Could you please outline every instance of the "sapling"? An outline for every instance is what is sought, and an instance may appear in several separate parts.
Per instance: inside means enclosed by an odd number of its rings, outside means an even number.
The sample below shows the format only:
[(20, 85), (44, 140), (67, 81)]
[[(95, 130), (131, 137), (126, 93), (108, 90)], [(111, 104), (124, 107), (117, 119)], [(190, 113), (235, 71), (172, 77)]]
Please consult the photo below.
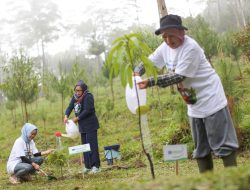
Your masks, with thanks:
[(58, 168), (60, 168), (61, 176), (62, 178), (63, 176), (63, 167), (67, 162), (67, 158), (65, 154), (61, 151), (55, 151), (54, 153), (49, 155), (48, 157), (48, 161), (50, 165), (51, 164), (57, 167)]

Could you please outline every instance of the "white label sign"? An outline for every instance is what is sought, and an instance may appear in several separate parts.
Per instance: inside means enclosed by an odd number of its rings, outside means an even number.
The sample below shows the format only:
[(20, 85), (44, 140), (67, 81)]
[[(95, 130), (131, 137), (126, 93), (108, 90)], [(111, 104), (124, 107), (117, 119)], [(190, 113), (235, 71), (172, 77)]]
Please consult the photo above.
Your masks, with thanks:
[(68, 147), (69, 151), (70, 156), (71, 154), (75, 154), (85, 152), (89, 152), (90, 150), (90, 144), (82, 144), (84, 145), (80, 145), (72, 147)]
[(173, 161), (178, 160), (187, 159), (187, 145), (185, 144), (181, 144), (177, 145), (167, 145), (163, 147), (164, 159), (164, 161)]

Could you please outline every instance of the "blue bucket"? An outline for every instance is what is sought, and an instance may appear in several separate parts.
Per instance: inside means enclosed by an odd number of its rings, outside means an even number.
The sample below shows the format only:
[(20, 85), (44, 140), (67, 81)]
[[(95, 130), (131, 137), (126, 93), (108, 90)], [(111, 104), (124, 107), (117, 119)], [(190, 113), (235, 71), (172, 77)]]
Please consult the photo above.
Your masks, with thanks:
[(120, 145), (118, 144), (114, 144), (116, 145), (106, 146), (104, 147), (105, 155), (105, 157), (107, 161), (108, 165), (113, 165), (113, 159), (119, 159), (121, 158), (119, 148), (120, 150)]

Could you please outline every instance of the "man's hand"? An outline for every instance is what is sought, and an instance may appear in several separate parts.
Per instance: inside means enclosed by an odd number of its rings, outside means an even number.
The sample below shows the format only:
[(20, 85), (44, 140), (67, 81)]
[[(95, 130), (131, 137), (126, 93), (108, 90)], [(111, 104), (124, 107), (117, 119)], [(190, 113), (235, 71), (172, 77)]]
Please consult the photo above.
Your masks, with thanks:
[(133, 76), (139, 76), (141, 75), (137, 72), (133, 72)]
[(140, 89), (146, 89), (148, 86), (149, 81), (147, 79), (142, 81), (141, 81), (137, 83)]

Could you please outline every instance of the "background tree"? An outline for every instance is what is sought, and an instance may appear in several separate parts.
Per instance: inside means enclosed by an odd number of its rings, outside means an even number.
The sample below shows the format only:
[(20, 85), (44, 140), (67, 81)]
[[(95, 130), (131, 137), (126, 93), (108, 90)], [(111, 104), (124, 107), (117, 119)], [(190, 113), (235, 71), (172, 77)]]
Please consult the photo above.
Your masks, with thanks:
[(225, 0), (208, 0), (207, 2), (207, 6), (202, 14), (202, 16), (210, 25), (214, 27), (215, 31), (220, 32), (224, 32), (229, 30), (231, 31), (235, 31), (245, 27), (247, 22), (248, 19), (249, 21), (250, 13), (249, 11), (250, 7), (250, 2), (245, 0), (229, 0), (231, 1)]
[(240, 63), (239, 63), (242, 52), (241, 53), (240, 48), (235, 45), (236, 44), (235, 39), (235, 33), (230, 32), (226, 32), (228, 33), (221, 34), (221, 50), (224, 54), (225, 56), (230, 57), (235, 61), (236, 61), (239, 72), (239, 78), (241, 79), (243, 77), (241, 69)]
[(184, 20), (189, 30), (187, 31), (189, 35), (195, 39), (204, 50), (204, 52), (206, 56), (210, 63), (212, 63), (211, 60), (213, 56), (217, 55), (218, 51), (218, 44), (219, 42), (218, 35), (215, 31), (210, 28), (210, 25), (201, 17), (199, 16), (194, 19), (190, 17)]
[(69, 94), (70, 88), (68, 85), (69, 77), (69, 75), (67, 74), (65, 69), (63, 68), (61, 63), (60, 62), (58, 66), (59, 68), (59, 75), (55, 75), (52, 73), (50, 73), (51, 81), (51, 85), (54, 90), (59, 94), (60, 94), (61, 98), (61, 112), (62, 116), (61, 121), (63, 121), (64, 115), (64, 103), (65, 97)]
[(101, 71), (102, 63), (102, 61), (100, 55), (105, 52), (105, 46), (103, 42), (99, 40), (97, 40), (95, 36), (93, 36), (91, 42), (90, 40), (90, 45), (88, 51), (90, 55), (95, 55), (97, 62), (98, 67), (97, 68), (97, 74)]
[(34, 101), (37, 96), (38, 92), (38, 78), (34, 70), (33, 69), (33, 62), (30, 58), (26, 56), (21, 52), (19, 53), (21, 54), (13, 56), (10, 61), (10, 66), (5, 69), (7, 70), (5, 70), (8, 74), (5, 81), (5, 85), (7, 86), (8, 92), (7, 94), (14, 94), (11, 96), (15, 99), (21, 100), (20, 101), (23, 108), (24, 106), (24, 112), (25, 122), (28, 122), (29, 116), (27, 108), (27, 104), (28, 104)]
[(108, 62), (108, 61), (107, 59), (104, 63), (104, 64), (102, 68), (102, 72), (103, 76), (107, 79), (109, 79), (110, 88), (112, 97), (112, 105), (114, 108), (115, 102), (115, 98), (113, 85), (113, 81), (115, 77), (117, 77), (113, 72), (111, 75), (111, 71), (110, 73), (112, 65)]
[[(82, 68), (82, 66), (80, 66), (80, 61), (79, 57), (76, 57), (74, 61), (70, 71), (69, 74), (69, 86), (74, 86), (78, 80), (79, 81), (80, 79), (84, 80), (85, 83), (88, 84), (88, 82), (86, 74), (85, 69)], [(71, 95), (71, 90), (70, 93)]]
[[(42, 55), (42, 77), (44, 77), (47, 65), (45, 51), (45, 45), (48, 43), (58, 39), (59, 25), (59, 18), (60, 20), (59, 11), (57, 5), (50, 0), (37, 1), (35, 0), (28, 0), (28, 7), (23, 8), (18, 11), (17, 12), (15, 24), (17, 24), (17, 33), (19, 34), (18, 41), (23, 45), (27, 47), (32, 47), (35, 45), (37, 46), (38, 56)], [(41, 54), (40, 52), (41, 49)]]
[(12, 121), (16, 129), (16, 111), (18, 96), (18, 92), (12, 87), (15, 85), (10, 83), (14, 81), (9, 81), (5, 83), (3, 83), (0, 87), (0, 91), (1, 89), (4, 93), (4, 94), (7, 98), (8, 99), (6, 103), (6, 108), (11, 111), (12, 119)]
[(235, 34), (234, 38), (237, 46), (238, 47), (242, 50), (242, 52), (248, 59), (249, 61), (250, 59), (250, 43), (249, 45), (250, 39), (250, 24), (248, 24), (244, 30), (239, 32)]

